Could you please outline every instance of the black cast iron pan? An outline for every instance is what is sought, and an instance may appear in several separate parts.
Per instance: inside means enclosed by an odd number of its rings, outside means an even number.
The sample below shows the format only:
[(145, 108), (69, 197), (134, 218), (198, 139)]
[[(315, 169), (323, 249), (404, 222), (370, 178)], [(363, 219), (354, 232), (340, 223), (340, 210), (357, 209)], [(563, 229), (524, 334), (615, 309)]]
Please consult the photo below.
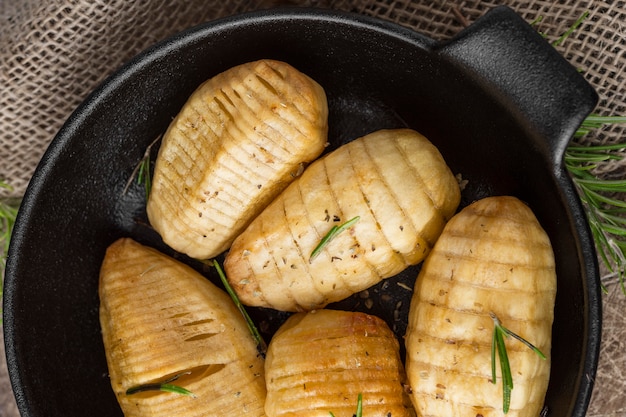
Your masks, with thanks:
[[(320, 82), (330, 99), (330, 148), (377, 129), (408, 126), (422, 132), (438, 146), (454, 173), (459, 173), (469, 182), (463, 193), (462, 206), (478, 198), (501, 194), (515, 195), (529, 204), (552, 240), (557, 262), (558, 286), (553, 333), (553, 365), (546, 405), (551, 417), (584, 416), (590, 398), (600, 343), (601, 305), (596, 257), (585, 216), (562, 162), (563, 153), (575, 129), (596, 104), (597, 96), (583, 78), (523, 21), (508, 8), (496, 8), (450, 42), (439, 43), (397, 25), (353, 14), (311, 9), (277, 9), (228, 18), (196, 27), (149, 49), (113, 75), (84, 102), (68, 120), (44, 156), (26, 193), (14, 232), (7, 265), (4, 298), (4, 328), (8, 366), (19, 409), (24, 417), (63, 416), (115, 416), (122, 415), (109, 384), (98, 319), (98, 271), (106, 247), (120, 236), (130, 236), (184, 261), (190, 261), (168, 249), (146, 223), (143, 187), (134, 183), (126, 193), (123, 189), (148, 145), (161, 134), (191, 92), (204, 80), (235, 65), (262, 58), (283, 59)], [(396, 282), (412, 286), (418, 266), (370, 290), (371, 304), (357, 296), (340, 303), (340, 307), (361, 309), (384, 317), (402, 338), (410, 293)], [(252, 311), (269, 336), (285, 317), (265, 310)]]

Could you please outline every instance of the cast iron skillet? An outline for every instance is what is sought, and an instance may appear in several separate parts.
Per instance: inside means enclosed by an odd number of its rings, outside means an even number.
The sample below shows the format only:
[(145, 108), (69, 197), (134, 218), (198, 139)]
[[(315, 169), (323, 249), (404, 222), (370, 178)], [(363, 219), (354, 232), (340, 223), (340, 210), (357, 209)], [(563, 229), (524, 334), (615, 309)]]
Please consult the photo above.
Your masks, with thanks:
[[(124, 188), (148, 145), (163, 132), (191, 92), (204, 80), (234, 65), (264, 57), (284, 60), (317, 80), (327, 90), (330, 106), (330, 148), (379, 128), (408, 126), (422, 132), (438, 146), (453, 171), (469, 181), (463, 193), (462, 206), (478, 198), (502, 194), (516, 195), (530, 205), (552, 240), (557, 260), (558, 287), (553, 334), (553, 365), (546, 403), (550, 417), (584, 416), (590, 398), (600, 343), (601, 307), (596, 256), (584, 214), (561, 159), (574, 130), (595, 105), (597, 96), (584, 79), (523, 21), (508, 8), (496, 8), (448, 43), (437, 43), (403, 27), (358, 15), (316, 9), (277, 9), (228, 18), (196, 27), (149, 49), (113, 75), (84, 102), (68, 120), (44, 156), (25, 195), (10, 248), (4, 295), (4, 327), (8, 366), (19, 409), (24, 417), (59, 416), (115, 416), (122, 415), (109, 384), (99, 324), (97, 287), (99, 267), (106, 247), (120, 236), (129, 236), (188, 262), (167, 248), (146, 223), (143, 188), (135, 182), (125, 193)], [(418, 267), (369, 290), (374, 302), (370, 311), (358, 296), (341, 303), (341, 307), (362, 309), (384, 317), (402, 338), (410, 293), (396, 283), (413, 284)], [(269, 335), (285, 317), (260, 309), (252, 312)]]

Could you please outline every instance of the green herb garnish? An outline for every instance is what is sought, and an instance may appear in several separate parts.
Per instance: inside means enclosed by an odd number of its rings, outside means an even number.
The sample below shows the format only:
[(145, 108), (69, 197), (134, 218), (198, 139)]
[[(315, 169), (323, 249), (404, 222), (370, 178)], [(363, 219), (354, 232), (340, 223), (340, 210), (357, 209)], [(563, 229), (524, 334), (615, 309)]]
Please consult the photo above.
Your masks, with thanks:
[(360, 220), (360, 215), (353, 218), (338, 226), (336, 225), (332, 227), (329, 231), (321, 240), (311, 253), (310, 256), (309, 262), (312, 262), (313, 259), (319, 255), (325, 246), (326, 246), (339, 234), (352, 226)]
[(230, 296), (236, 306), (245, 319), (250, 332), (257, 343), (257, 349), (260, 355), (265, 358), (267, 346), (251, 318), (235, 292), (230, 285), (222, 269), (217, 261), (213, 259), (213, 265), (217, 270), (219, 276), (227, 292)]
[[(362, 417), (362, 394), (360, 393), (358, 395), (357, 402), (357, 406), (356, 413), (353, 415), (356, 417)], [(335, 417), (333, 413), (331, 412), (329, 412), (329, 413), (331, 417)]]
[[(626, 194), (626, 181), (605, 179), (598, 178), (593, 172), (601, 162), (620, 161), (624, 159), (625, 143), (606, 145), (580, 145), (572, 142), (567, 148), (564, 158), (565, 166), (569, 172), (585, 210), (597, 251), (604, 264), (613, 276), (617, 277), (623, 293), (626, 294), (626, 202), (622, 200)], [(574, 139), (579, 139), (606, 125), (626, 123), (626, 117), (618, 116), (602, 116), (595, 114), (590, 114), (581, 124), (574, 135)], [(560, 45), (589, 17), (589, 12), (585, 11), (568, 30), (551, 44), (555, 47)], [(602, 290), (608, 292), (604, 282), (601, 282)]]
[[(618, 278), (623, 293), (626, 294), (626, 203), (623, 199), (626, 194), (626, 179), (600, 179), (593, 172), (600, 163), (624, 159), (624, 154), (618, 154), (626, 149), (626, 143), (609, 145), (587, 145), (581, 146), (571, 145), (567, 148), (564, 159), (565, 165), (571, 176), (585, 210), (596, 248), (604, 264), (611, 273)], [(603, 292), (607, 292), (606, 286), (601, 282)], [(626, 118), (617, 118), (618, 122), (623, 119), (626, 123)]]
[(356, 414), (355, 412), (356, 417), (362, 417), (362, 394), (360, 393), (358, 394), (357, 403), (357, 407)]
[(574, 24), (556, 40), (551, 44), (554, 46), (558, 46), (566, 40), (583, 22), (589, 15), (589, 11), (585, 11), (574, 23)]
[(147, 200), (150, 193), (152, 185), (151, 180), (151, 172), (152, 162), (151, 157), (152, 147), (162, 138), (159, 135), (145, 150), (141, 159), (132, 172), (131, 176), (127, 182), (123, 192), (125, 194), (135, 178), (136, 178), (137, 183), (144, 186), (145, 195)]
[(151, 166), (151, 162), (149, 154), (144, 156), (141, 161), (139, 167), (138, 171), (137, 178), (138, 183), (143, 184), (146, 197), (146, 199), (149, 195), (151, 190), (152, 183), (151, 185), (151, 175), (150, 170)]
[[(577, 130), (574, 135), (575, 138), (580, 138), (590, 133), (595, 129), (599, 129), (606, 125), (619, 124), (626, 123), (626, 117), (616, 116), (601, 116), (597, 114), (591, 114), (583, 121)], [(572, 145), (573, 147), (577, 147), (577, 145)]]
[[(0, 257), (1, 266), (4, 266), (8, 253), (8, 249), (12, 232), (19, 208), (19, 200), (15, 199), (8, 199), (4, 200), (0, 200), (0, 243), (3, 247), (3, 251)], [(11, 191), (13, 188), (5, 182), (0, 180), (0, 188), (1, 188)]]
[[(4, 285), (4, 268), (6, 265), (7, 257), (9, 254), (9, 244), (11, 241), (11, 236), (20, 205), (20, 199), (10, 198), (5, 199), (0, 199), (0, 247), (2, 247), (2, 252), (0, 252), (0, 298), (2, 298)], [(1, 180), (0, 181), (0, 188), (4, 188), (6, 190), (11, 191), (14, 189), (9, 184)], [(0, 315), (2, 314), (2, 310), (0, 307)], [(0, 318), (0, 323), (2, 323), (2, 318)]]
[[(2, 249), (0, 253), (0, 299), (3, 295), (3, 287), (4, 273), (12, 231), (16, 220), (20, 204), (20, 199), (8, 198), (6, 199), (0, 199), (0, 246)], [(1, 180), (0, 181), (0, 187), (9, 191), (13, 189), (9, 184)], [(1, 307), (0, 309), (0, 315), (2, 312)], [(2, 321), (0, 317), (0, 324)]]
[(184, 388), (170, 383), (180, 378), (181, 376), (190, 374), (192, 372), (183, 372), (185, 373), (178, 374), (160, 383), (156, 383), (144, 384), (129, 388), (126, 392), (126, 395), (131, 395), (136, 394), (142, 392), (153, 391), (157, 391), (168, 392), (177, 394), (190, 396), (194, 398), (196, 397), (192, 392)]
[(492, 339), (491, 352), (492, 384), (496, 384), (496, 352), (497, 352), (501, 368), (503, 392), (503, 411), (505, 414), (509, 411), (511, 396), (511, 392), (513, 388), (513, 382), (512, 375), (504, 338), (511, 336), (521, 342), (538, 355), (541, 359), (545, 360), (546, 356), (537, 348), (529, 342), (503, 326), (497, 317), (494, 313), (490, 313), (490, 316), (494, 322), (494, 330)]

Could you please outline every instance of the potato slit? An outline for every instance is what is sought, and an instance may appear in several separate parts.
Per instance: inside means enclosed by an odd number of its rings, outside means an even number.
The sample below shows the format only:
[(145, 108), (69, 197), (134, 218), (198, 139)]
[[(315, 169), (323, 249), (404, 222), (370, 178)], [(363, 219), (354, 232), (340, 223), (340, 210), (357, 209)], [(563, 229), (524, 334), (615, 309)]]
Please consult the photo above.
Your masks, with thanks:
[[(333, 189), (332, 189), (328, 175), (325, 158), (323, 158), (317, 163), (321, 164), (321, 171), (324, 176), (324, 185), (327, 189), (330, 199), (334, 205), (334, 210), (332, 211), (339, 216), (343, 216), (343, 212), (342, 212)], [(311, 228), (312, 232), (316, 235), (316, 241), (319, 243), (326, 233), (326, 232), (321, 233), (315, 225), (315, 223), (311, 216), (311, 212), (306, 209), (306, 219)], [(302, 188), (300, 182), (296, 180), (295, 185), (297, 188), (299, 196), (305, 207), (307, 206)], [(331, 262), (331, 267), (335, 270), (337, 278), (345, 285), (341, 274), (336, 265)], [(308, 264), (310, 261), (310, 256), (311, 252), (301, 254)], [(332, 255), (325, 250), (323, 250), (330, 259)]]
[[(333, 188), (333, 181), (331, 181), (328, 175), (329, 170), (328, 169), (327, 158), (323, 158), (322, 161), (324, 176), (328, 185), (329, 193), (334, 204), (337, 209), (337, 215), (341, 218), (346, 220), (346, 213), (342, 209), (341, 205), (337, 196), (337, 192), (340, 191)], [(344, 287), (351, 288), (351, 284), (344, 275), (332, 261), (331, 263), (332, 267), (337, 271), (336, 279), (340, 281)], [(333, 254), (328, 251), (328, 248), (324, 248), (322, 252), (326, 252), (328, 257), (332, 259)], [(354, 235), (351, 235), (351, 241), (358, 245), (358, 241)], [(320, 240), (325, 236), (319, 234), (319, 231), (315, 230)], [(368, 267), (371, 271), (373, 269), (368, 263)], [(346, 236), (346, 233), (342, 234)]]
[[(229, 93), (225, 93), (227, 92), (223, 89), (225, 88), (220, 88), (219, 91), (222, 95), (228, 102), (231, 107), (236, 108), (238, 108), (237, 107), (232, 99), (231, 100), (230, 93), (234, 90), (230, 90), (229, 88)], [(237, 96), (238, 97), (239, 97), (238, 93)]]
[(268, 65), (268, 68), (274, 73), (282, 80), (285, 80), (285, 75), (279, 71), (273, 66), (272, 65)]
[[(280, 202), (281, 207), (282, 205), (283, 218), (285, 222), (286, 228), (289, 232), (292, 238), (292, 241), (296, 250), (302, 258), (302, 251), (300, 246), (294, 236), (291, 228), (289, 222), (286, 221), (287, 217), (286, 212), (286, 208), (283, 200), (281, 197)], [(283, 293), (288, 299), (293, 301), (295, 305), (299, 308), (305, 309), (307, 307), (300, 304), (296, 299), (294, 295), (287, 284), (286, 288), (289, 289)], [(274, 251), (271, 251), (272, 258), (276, 267), (277, 275), (280, 275), (281, 279), (285, 278), (281, 271), (282, 269), (278, 265), (279, 261), (274, 255)], [(302, 262), (305, 268), (309, 268), (306, 262)], [(266, 239), (265, 241), (269, 249), (270, 246)], [(317, 289), (313, 287), (312, 290), (317, 292)]]
[[(297, 113), (301, 116), (308, 122), (312, 122), (314, 119), (314, 115), (305, 109), (304, 111), (299, 105), (302, 101), (306, 103), (306, 108), (309, 108), (313, 104), (310, 99), (311, 98), (302, 94), (301, 88), (297, 87), (290, 87), (290, 81), (281, 72), (276, 69), (273, 65), (269, 64), (268, 67), (271, 71), (277, 74), (280, 79), (280, 83), (276, 83), (278, 92), (278, 97), (282, 99), (287, 91), (292, 98), (290, 101)], [(304, 80), (308, 80), (308, 76), (303, 74), (302, 77)], [(294, 83), (300, 84), (302, 80), (293, 80)]]
[[(421, 188), (426, 196), (427, 195), (433, 206), (441, 218), (444, 224), (449, 218), (445, 216), (443, 210), (443, 206), (437, 203), (437, 199), (434, 197), (430, 188), (426, 186), (426, 183), (419, 169), (414, 165), (412, 163), (405, 150), (401, 147), (397, 141), (394, 141), (394, 144), (403, 158), (414, 173), (413, 179), (414, 178), (421, 183)], [(423, 145), (426, 146), (435, 146), (431, 143)], [(428, 242), (432, 246), (435, 242)], [(451, 215), (455, 214), (453, 211)]]
[[(265, 139), (272, 149), (271, 156), (278, 161), (275, 162), (284, 162), (292, 151), (285, 145), (293, 142), (283, 135), (281, 130), (267, 124), (265, 118), (261, 117), (255, 110), (250, 107), (249, 100), (257, 101), (255, 96), (249, 95), (248, 100), (242, 99), (230, 101), (241, 117), (235, 118), (232, 124), (227, 127), (229, 129), (236, 129), (238, 134), (236, 136), (240, 138), (244, 138), (247, 143), (252, 144), (253, 149), (258, 148), (260, 145), (258, 138), (253, 138), (242, 132), (254, 130), (255, 134)], [(275, 132), (275, 135), (266, 135), (263, 130), (257, 129), (256, 124), (250, 122), (260, 122)], [(233, 88), (232, 92), (237, 92)], [(239, 92), (236, 96), (240, 97)]]
[[(270, 142), (285, 155), (290, 155), (292, 151), (288, 145), (297, 145), (296, 141), (290, 140), (284, 135), (282, 131), (273, 124), (268, 123), (267, 119), (263, 117), (259, 117), (257, 109), (251, 107), (251, 102), (255, 102), (259, 104), (259, 108), (263, 108), (269, 104), (261, 101), (255, 96), (249, 95), (239, 101), (237, 104), (239, 111), (247, 116), (243, 118), (245, 122), (241, 120), (236, 121), (239, 125), (244, 125), (249, 129)], [(275, 133), (273, 135), (267, 134), (265, 129), (257, 128), (258, 125), (263, 125), (269, 130)], [(256, 122), (258, 124), (251, 124), (248, 120)], [(240, 95), (234, 88), (232, 92), (236, 92), (239, 97)], [(280, 138), (280, 140), (276, 140), (276, 138)], [(276, 120), (271, 121), (276, 122)]]
[[(399, 203), (399, 198), (387, 182), (384, 175), (372, 154), (368, 148), (367, 143), (369, 141), (360, 141), (359, 144), (367, 156), (368, 167), (372, 167), (375, 171), (387, 194), (391, 196), (391, 200), (395, 203), (395, 205), (402, 214), (404, 218), (409, 220), (409, 223), (412, 230), (407, 230), (407, 233), (411, 233), (420, 237), (420, 235), (415, 226), (407, 215), (406, 211)], [(389, 248), (393, 248), (393, 244), (380, 225), (378, 219), (369, 202), (369, 197), (365, 191), (357, 175), (356, 179), (359, 184), (364, 200), (376, 222), (379, 231)], [(394, 250), (392, 253), (394, 257), (402, 262), (405, 266), (409, 265), (406, 258), (400, 253)], [(354, 166), (356, 161), (354, 159), (352, 152), (350, 147), (348, 154), (352, 160)], [(382, 275), (377, 271), (378, 275), (382, 277)]]
[[(284, 282), (284, 277), (278, 265), (278, 262), (274, 256), (274, 251), (271, 245), (266, 238), (267, 235), (268, 237), (268, 233), (263, 233), (263, 245), (272, 262), (271, 263), (274, 270), (274, 275), (275, 279), (280, 280), (280, 282)], [(289, 300), (293, 300), (293, 296), (289, 291), (285, 291), (283, 295), (285, 295)], [(261, 294), (259, 295), (262, 299), (266, 300), (265, 293), (261, 289)], [(265, 223), (261, 222), (262, 230), (264, 225), (265, 227)]]
[(217, 335), (217, 333), (202, 333), (190, 337), (183, 340), (186, 342), (192, 342), (197, 341), (204, 340), (208, 339)]
[[(418, 189), (428, 198), (432, 205), (436, 214), (441, 218), (439, 220), (443, 225), (447, 219), (443, 214), (443, 207), (437, 204), (430, 190), (426, 185), (425, 181), (420, 173), (419, 169), (412, 164), (407, 154), (406, 150), (401, 147), (398, 140), (393, 140), (392, 142), (394, 147), (397, 151), (408, 170), (414, 173), (412, 179), (419, 183)], [(410, 222), (415, 231), (416, 235), (422, 239), (432, 248), (434, 241), (426, 235), (421, 230), (413, 221), (412, 217), (408, 213), (401, 203), (403, 200), (396, 195), (396, 200), (402, 209), (405, 216)], [(364, 144), (369, 150), (369, 142), (365, 142)], [(429, 142), (428, 146), (433, 146)]]
[(232, 123), (235, 118), (233, 114), (227, 109), (225, 105), (219, 97), (215, 96), (214, 95), (213, 99), (216, 103), (220, 109), (222, 114), (224, 114), (229, 120)]
[[(193, 230), (189, 230), (189, 221), (195, 216), (197, 212), (196, 210), (190, 211), (176, 220), (170, 223), (170, 227), (175, 228), (177, 231), (198, 236), (205, 236), (209, 233), (223, 235), (223, 231), (217, 229), (213, 230), (201, 230), (198, 228), (194, 227)], [(179, 207), (175, 202), (175, 198), (163, 200), (161, 204), (171, 210), (175, 210)], [(167, 178), (163, 177), (162, 181), (169, 183), (171, 182), (169, 177)], [(223, 213), (223, 210), (218, 212), (224, 216), (222, 217), (227, 217), (227, 213)], [(181, 199), (186, 198), (179, 193), (177, 197)], [(178, 225), (183, 225), (187, 227), (182, 228)], [(223, 226), (225, 224), (218, 223)]]
[[(306, 133), (302, 131), (302, 118), (307, 119), (308, 114), (301, 111), (295, 104), (295, 100), (290, 100), (290, 103), (295, 107), (292, 109), (285, 107), (285, 112), (281, 112), (280, 116), (277, 120), (272, 117), (272, 121), (279, 121), (290, 128), (299, 135), (306, 136)], [(257, 81), (267, 89), (282, 103), (282, 97), (275, 86), (273, 85), (264, 78), (256, 74)], [(278, 106), (274, 103), (266, 99), (262, 101), (258, 101), (260, 95), (256, 94), (253, 98), (260, 103), (264, 103), (264, 108), (269, 108), (277, 111), (280, 104)], [(289, 94), (298, 93), (297, 89), (288, 88)]]
[(208, 324), (213, 322), (215, 320), (211, 319), (201, 319), (203, 320), (198, 320), (183, 324), (183, 326), (189, 326), (187, 327), (197, 326), (203, 324)]
[[(162, 381), (172, 381), (168, 383), (179, 386), (184, 387), (192, 383), (203, 379), (209, 377), (222, 371), (227, 366), (224, 364), (208, 364), (198, 366), (191, 369), (180, 370), (149, 381), (145, 381), (135, 385), (137, 386), (148, 385), (154, 385), (162, 383)], [(161, 395), (161, 394), (170, 396), (173, 394), (156, 390), (151, 390), (142, 392), (136, 394), (132, 394), (133, 396), (144, 397), (148, 396)]]
[[(310, 273), (310, 268), (308, 260), (308, 256), (311, 255), (305, 252), (299, 242), (299, 240), (294, 234), (294, 232), (289, 223), (288, 228), (292, 237), (293, 242), (296, 249), (300, 258), (302, 264), (306, 270), (307, 276), (311, 276)], [(298, 181), (294, 184), (298, 191), (298, 195), (301, 201), (304, 202), (302, 190)], [(309, 225), (315, 230), (312, 220), (310, 216), (310, 211), (306, 211), (306, 220)], [(311, 285), (311, 290), (316, 292), (323, 297), (327, 296), (314, 285)], [(283, 203), (283, 213), (285, 213), (285, 218), (287, 218), (286, 212), (286, 208)], [(307, 306), (300, 305), (300, 307), (307, 308)], [(333, 264), (333, 267), (336, 271), (336, 268)]]

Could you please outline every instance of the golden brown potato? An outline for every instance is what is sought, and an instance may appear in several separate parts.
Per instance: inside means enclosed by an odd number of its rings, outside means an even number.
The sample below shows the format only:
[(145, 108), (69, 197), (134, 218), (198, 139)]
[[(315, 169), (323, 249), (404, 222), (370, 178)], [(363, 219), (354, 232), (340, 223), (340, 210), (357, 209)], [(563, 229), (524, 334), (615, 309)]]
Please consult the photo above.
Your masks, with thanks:
[[(101, 328), (112, 388), (126, 417), (244, 416), (259, 417), (265, 415), (263, 410), (266, 392), (263, 367), (265, 362), (258, 354), (256, 345), (243, 318), (228, 295), (223, 292), (194, 270), (152, 249), (126, 238), (117, 241), (108, 248), (101, 269), (99, 289)], [(194, 396), (151, 390), (128, 395), (127, 390), (152, 384), (161, 384), (178, 375), (182, 376), (169, 383), (191, 391)]]
[(499, 362), (497, 366), (497, 384), (492, 384), (491, 363), (491, 349), (494, 326), (490, 313), (494, 313), (504, 326), (536, 346), (547, 356), (544, 361), (530, 349), (512, 337), (506, 338), (506, 347), (509, 357), (514, 385), (508, 417), (537, 417), (542, 409), (550, 372), (551, 331), (556, 290), (556, 280), (554, 256), (549, 239), (530, 209), (515, 197), (503, 196), (486, 198), (473, 203), (451, 219), (423, 265), (417, 280), (410, 310), (406, 341), (407, 354), (406, 367), (413, 394), (412, 400), (419, 415), (433, 417), (486, 417), (503, 416), (503, 389)]
[(275, 335), (269, 344), (265, 366), (268, 392), (265, 409), (268, 417), (329, 417), (331, 412), (337, 417), (352, 417), (358, 403), (358, 395), (362, 394), (363, 415), (370, 417), (403, 417), (411, 415), (410, 401), (405, 391), (405, 375), (399, 353), (399, 343), (384, 321), (376, 317), (362, 313), (331, 310), (319, 310), (308, 313), (298, 313), (291, 316)]
[(281, 191), (299, 174), (303, 164), (311, 161), (321, 154), (327, 142), (327, 103), (324, 90), (313, 80), (286, 63), (272, 60), (261, 60), (233, 67), (203, 83), (191, 96), (165, 133), (157, 158), (147, 208), (150, 223), (169, 246), (194, 258), (203, 259), (214, 257), (227, 249), (236, 235)]
[[(458, 183), (435, 146), (419, 133), (408, 129), (377, 131), (344, 145), (311, 164), (304, 173), (271, 203), (234, 242), (226, 257), (225, 268), (230, 283), (245, 304), (268, 307), (286, 311), (302, 311), (317, 309), (369, 287), (423, 260), (440, 234), (446, 221), (454, 214), (461, 198)], [(352, 227), (336, 236), (315, 258), (310, 257), (313, 250), (331, 229), (358, 216), (359, 220)]]

